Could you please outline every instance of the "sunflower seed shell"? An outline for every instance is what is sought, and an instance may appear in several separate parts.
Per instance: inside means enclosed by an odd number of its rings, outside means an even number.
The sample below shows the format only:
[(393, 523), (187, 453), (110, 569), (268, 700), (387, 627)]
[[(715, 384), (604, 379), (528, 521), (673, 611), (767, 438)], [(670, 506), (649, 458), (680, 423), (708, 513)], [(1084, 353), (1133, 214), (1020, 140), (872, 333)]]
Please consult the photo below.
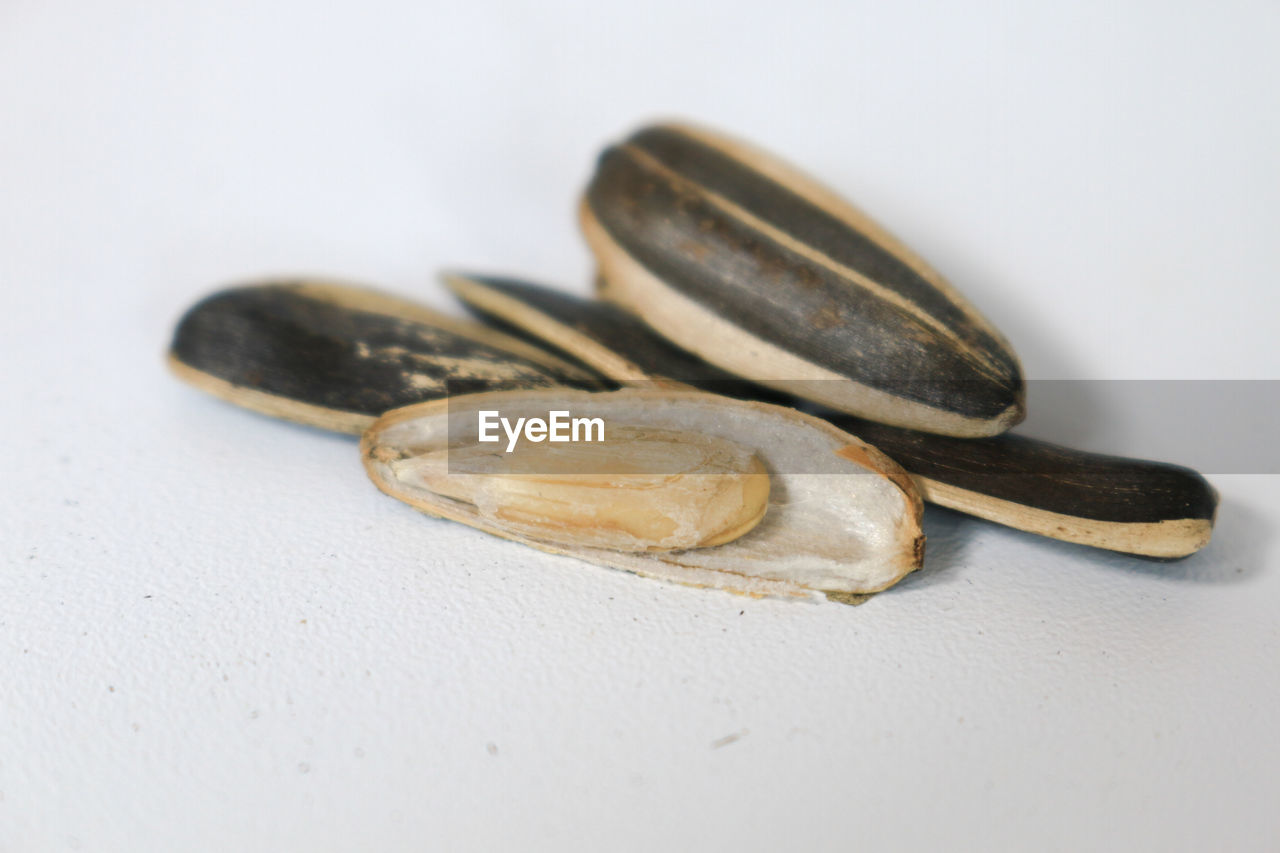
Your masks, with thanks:
[(996, 435), (1025, 417), (1021, 366), (1005, 338), (946, 281), (869, 218), (799, 172), (768, 155), (709, 131), (674, 124), (645, 128), (602, 154), (580, 209), (582, 227), (603, 274), (606, 298), (619, 302), (677, 345), (736, 375), (856, 415), (894, 425), (964, 437)]
[(583, 388), (606, 387), (593, 372), (573, 365), (538, 348), (477, 323), (447, 317), (416, 304), (371, 290), (337, 282), (270, 282), (219, 291), (196, 304), (181, 319), (175, 331), (169, 355), (170, 368), (185, 382), (237, 405), (275, 417), (342, 432), (359, 433), (379, 414), (393, 408), (456, 393), (517, 388), (569, 386)]
[[(484, 393), (419, 404), (387, 413), (363, 435), (362, 449), (368, 474), (381, 490), (429, 514), (458, 521), (548, 551), (661, 579), (755, 595), (849, 598), (882, 590), (919, 567), (924, 556), (920, 498), (906, 473), (872, 447), (822, 421), (790, 409), (691, 391), (625, 389), (606, 393), (537, 390)], [(496, 410), (512, 418), (546, 412), (553, 408), (602, 416), (607, 430), (630, 429), (643, 435), (672, 430), (743, 448), (761, 461), (769, 476), (768, 507), (756, 525), (724, 544), (681, 550), (623, 550), (599, 546), (590, 509), (569, 523), (559, 523), (554, 535), (483, 510), (469, 494), (448, 494), (422, 477), (420, 460), (444, 450), (466, 452), (479, 411)], [(704, 508), (692, 493), (684, 509), (701, 518)]]

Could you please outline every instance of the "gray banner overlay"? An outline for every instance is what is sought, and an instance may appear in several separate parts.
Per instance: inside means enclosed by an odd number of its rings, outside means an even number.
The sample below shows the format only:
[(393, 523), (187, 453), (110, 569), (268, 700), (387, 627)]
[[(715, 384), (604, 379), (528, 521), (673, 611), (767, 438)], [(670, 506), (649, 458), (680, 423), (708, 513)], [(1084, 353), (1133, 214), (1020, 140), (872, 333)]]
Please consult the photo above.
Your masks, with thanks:
[(1194, 468), (1205, 474), (1280, 474), (1280, 448), (1276, 436), (1280, 426), (1280, 380), (1035, 380), (1028, 382), (1026, 421), (1014, 428), (1014, 433), (1086, 450), (1170, 462)]
[[(1280, 474), (1280, 450), (1276, 435), (1280, 419), (1280, 380), (1032, 380), (1027, 383), (1027, 419), (1005, 435), (1038, 439), (1082, 451), (1172, 463), (1193, 468), (1205, 474)], [(824, 409), (745, 382), (689, 377), (685, 379), (703, 390), (740, 398), (757, 396), (820, 416)], [(837, 415), (832, 420), (842, 428), (893, 455), (882, 425), (864, 425)], [(568, 411), (572, 417), (592, 418), (601, 414), (570, 391), (560, 403), (553, 389), (545, 389), (548, 408)], [(474, 425), (469, 419), (450, 426), (450, 444), (475, 442)], [(789, 463), (807, 473), (824, 473), (823, 460)], [(970, 441), (942, 437), (938, 450), (945, 457), (949, 442)], [(487, 445), (500, 455), (508, 445), (504, 434), (501, 442)], [(627, 426), (605, 416), (606, 438), (612, 427)], [(946, 383), (929, 382), (926, 393), (933, 395)], [(911, 382), (896, 381), (899, 392), (911, 393)], [(797, 388), (822, 384), (818, 379), (795, 384)], [(1002, 438), (972, 440), (997, 446)], [(1062, 473), (1070, 473), (1071, 462), (1066, 462)], [(901, 435), (922, 436), (902, 430)], [(958, 384), (955, 393), (964, 393)]]

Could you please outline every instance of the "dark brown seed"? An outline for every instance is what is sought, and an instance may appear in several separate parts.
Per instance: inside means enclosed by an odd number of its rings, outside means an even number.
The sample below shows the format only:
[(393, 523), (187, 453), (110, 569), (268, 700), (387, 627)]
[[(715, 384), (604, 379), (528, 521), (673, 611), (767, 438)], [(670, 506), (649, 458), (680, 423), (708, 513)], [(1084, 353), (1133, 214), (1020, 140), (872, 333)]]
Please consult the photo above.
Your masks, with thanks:
[(796, 170), (748, 146), (702, 129), (668, 125), (645, 128), (602, 154), (581, 207), (582, 226), (607, 282), (603, 294), (644, 318), (654, 329), (681, 347), (734, 374), (854, 414), (905, 427), (967, 437), (999, 434), (1025, 416), (1021, 368), (1007, 341), (951, 285), (874, 222)]
[(175, 373), (190, 384), (247, 409), (327, 429), (358, 434), (385, 410), (452, 394), (520, 388), (571, 387), (594, 389), (606, 387), (593, 372), (575, 366), (536, 347), (470, 321), (454, 319), (376, 291), (334, 283), (280, 282), (218, 291), (192, 307), (177, 324), (168, 360)]

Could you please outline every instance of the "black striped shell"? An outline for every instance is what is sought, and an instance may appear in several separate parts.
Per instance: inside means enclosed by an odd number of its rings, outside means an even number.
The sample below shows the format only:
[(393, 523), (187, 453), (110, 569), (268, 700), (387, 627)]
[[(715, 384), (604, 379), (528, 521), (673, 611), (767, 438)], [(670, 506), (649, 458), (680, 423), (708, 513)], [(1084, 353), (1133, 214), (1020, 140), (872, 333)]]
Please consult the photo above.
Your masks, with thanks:
[(674, 343), (737, 375), (849, 413), (890, 424), (963, 437), (996, 435), (1024, 418), (1024, 386), (1019, 363), (1007, 341), (951, 285), (869, 218), (796, 170), (755, 149), (704, 130), (666, 124), (644, 129), (602, 153), (581, 207), (582, 228), (602, 270), (604, 296), (621, 303)]

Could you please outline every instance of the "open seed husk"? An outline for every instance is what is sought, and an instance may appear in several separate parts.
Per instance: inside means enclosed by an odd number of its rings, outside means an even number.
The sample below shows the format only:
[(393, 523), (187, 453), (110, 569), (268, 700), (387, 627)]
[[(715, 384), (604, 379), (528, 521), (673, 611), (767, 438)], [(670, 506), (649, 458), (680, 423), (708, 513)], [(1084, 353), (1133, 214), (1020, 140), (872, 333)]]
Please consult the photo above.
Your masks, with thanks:
[(1019, 363), (1006, 339), (943, 278), (867, 216), (792, 167), (750, 146), (705, 129), (671, 124), (646, 127), (602, 153), (579, 210), (582, 228), (603, 274), (604, 296), (627, 307), (673, 343), (734, 374), (841, 411), (888, 424), (962, 437), (997, 435), (1024, 418), (1024, 386)]
[[(961, 439), (894, 427), (830, 411), (813, 412), (876, 446), (910, 472), (924, 500), (1015, 528), (1064, 541), (1143, 556), (1168, 559), (1189, 556), (1210, 542), (1219, 496), (1202, 475), (1184, 466), (1092, 453), (1013, 434), (981, 439)], [(503, 278), (449, 274), (444, 281), (467, 306), (482, 317), (559, 350), (619, 382), (647, 387), (691, 387), (750, 398), (770, 391), (739, 380), (666, 341), (637, 317), (611, 303), (582, 298), (533, 284)]]
[(191, 307), (177, 324), (169, 354), (169, 366), (180, 379), (204, 391), (251, 410), (321, 428), (357, 434), (388, 409), (456, 393), (557, 386), (607, 388), (596, 373), (576, 366), (544, 350), (472, 321), (448, 317), (417, 304), (366, 288), (335, 281), (276, 281), (230, 288), (214, 293)]
[[(385, 414), (362, 437), (362, 451), (369, 476), (381, 490), (433, 516), (464, 522), (476, 528), (546, 550), (664, 580), (761, 596), (826, 597), (843, 600), (885, 589), (922, 564), (921, 500), (906, 473), (881, 453), (827, 423), (791, 409), (691, 391), (626, 389), (613, 392), (538, 390), (474, 394), (410, 406)], [(547, 536), (481, 509), (469, 499), (458, 499), (431, 489), (416, 461), (441, 451), (474, 447), (479, 411), (500, 411), (503, 417), (544, 416), (557, 409), (604, 419), (605, 430), (676, 431), (730, 443), (758, 457), (769, 476), (768, 506), (758, 523), (725, 544), (681, 550), (623, 550), (601, 547), (593, 537), (572, 535)]]

